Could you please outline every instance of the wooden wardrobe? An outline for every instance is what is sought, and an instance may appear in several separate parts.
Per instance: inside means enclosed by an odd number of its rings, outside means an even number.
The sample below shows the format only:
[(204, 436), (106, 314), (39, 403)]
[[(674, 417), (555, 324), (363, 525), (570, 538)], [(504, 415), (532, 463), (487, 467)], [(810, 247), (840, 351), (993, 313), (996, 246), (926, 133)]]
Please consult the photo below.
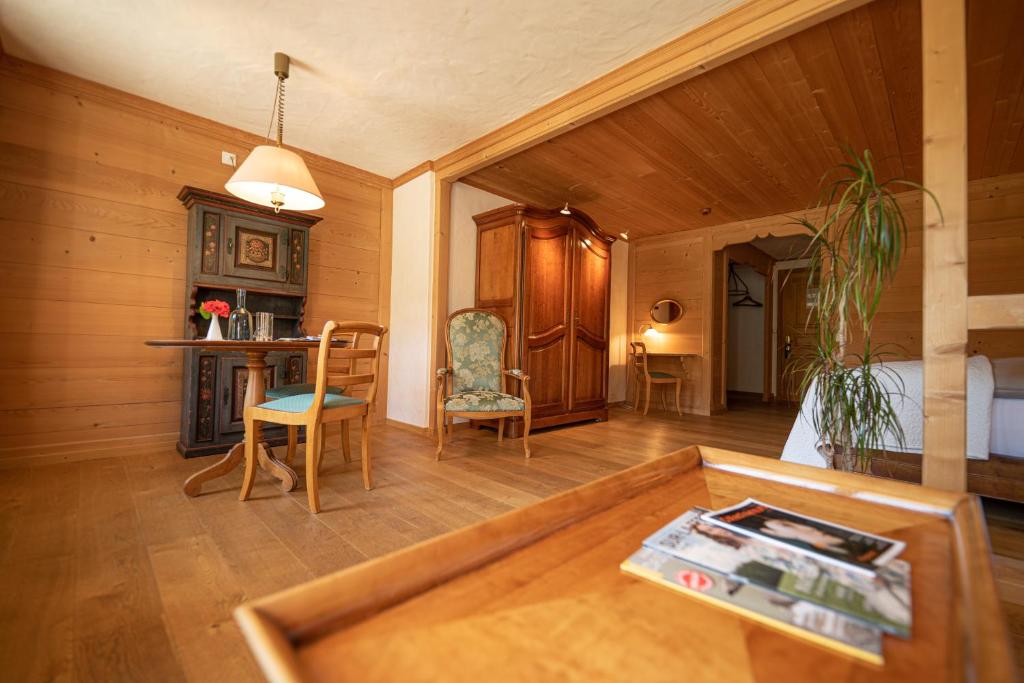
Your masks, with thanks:
[[(530, 376), (530, 390), (533, 402), (532, 429), (579, 421), (607, 419), (610, 275), (612, 237), (605, 233), (587, 216), (574, 208), (571, 215), (514, 204), (474, 216), (478, 229), (476, 272), (476, 306), (502, 315), (509, 332), (507, 367), (520, 368)], [(522, 425), (511, 424), (511, 433), (518, 437)], [(507, 383), (509, 392), (519, 392), (517, 382)]]

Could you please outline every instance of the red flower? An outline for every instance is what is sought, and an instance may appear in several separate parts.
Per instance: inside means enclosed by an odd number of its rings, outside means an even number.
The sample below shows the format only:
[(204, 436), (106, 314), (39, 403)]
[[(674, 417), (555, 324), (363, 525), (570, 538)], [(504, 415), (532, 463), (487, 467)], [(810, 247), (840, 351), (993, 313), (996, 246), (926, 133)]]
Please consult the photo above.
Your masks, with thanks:
[(203, 312), (216, 315), (220, 317), (229, 317), (230, 309), (227, 303), (221, 300), (210, 300), (203, 303), (200, 308)]

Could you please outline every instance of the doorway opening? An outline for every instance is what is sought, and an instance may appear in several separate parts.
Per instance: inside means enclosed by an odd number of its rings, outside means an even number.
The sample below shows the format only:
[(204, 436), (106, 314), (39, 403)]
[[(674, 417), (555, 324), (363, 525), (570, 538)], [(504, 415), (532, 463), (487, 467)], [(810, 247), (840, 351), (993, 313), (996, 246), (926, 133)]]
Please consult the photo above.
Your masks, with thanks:
[(714, 292), (712, 360), (712, 412), (722, 412), (729, 409), (729, 403), (782, 401), (787, 403), (796, 399), (799, 386), (785, 370), (790, 359), (813, 343), (813, 336), (806, 327), (807, 311), (796, 306), (806, 301), (806, 261), (801, 259), (810, 243), (810, 237), (803, 235), (782, 237), (771, 236), (728, 246), (714, 253)]

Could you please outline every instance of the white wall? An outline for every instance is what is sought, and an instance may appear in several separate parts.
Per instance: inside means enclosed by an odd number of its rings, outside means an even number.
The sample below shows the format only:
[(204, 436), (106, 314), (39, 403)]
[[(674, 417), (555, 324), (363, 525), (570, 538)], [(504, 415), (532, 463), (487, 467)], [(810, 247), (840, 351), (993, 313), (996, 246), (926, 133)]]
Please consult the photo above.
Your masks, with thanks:
[[(727, 389), (732, 390), (762, 394), (763, 390), (764, 366), (764, 323), (765, 307), (739, 307), (732, 305), (739, 297), (731, 297), (731, 302), (728, 308), (728, 356)], [(765, 303), (765, 278), (748, 266), (736, 265), (735, 271), (749, 287), (751, 297), (760, 302)]]
[(473, 219), (474, 215), (513, 203), (509, 199), (457, 182), (452, 185), (450, 210), (451, 222), (450, 235), (448, 309), (448, 313), (475, 305), (475, 285), (477, 230), (476, 224)]
[(433, 253), (434, 172), (427, 172), (394, 189), (393, 195), (393, 230), (388, 404), (387, 418), (425, 428), (429, 423), (427, 409), (430, 391), (429, 342), (431, 331), (431, 316)]
[(608, 399), (610, 403), (625, 401), (627, 385), (628, 330), (627, 317), (628, 271), (629, 243), (619, 240), (612, 244), (609, 338), (609, 392)]

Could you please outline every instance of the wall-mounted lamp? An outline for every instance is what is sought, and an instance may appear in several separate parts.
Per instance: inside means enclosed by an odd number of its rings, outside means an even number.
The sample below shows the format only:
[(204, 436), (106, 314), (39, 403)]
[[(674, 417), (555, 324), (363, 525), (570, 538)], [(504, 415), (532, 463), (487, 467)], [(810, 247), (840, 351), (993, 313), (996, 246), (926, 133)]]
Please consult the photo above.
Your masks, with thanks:
[(558, 212), (564, 215), (571, 215), (571, 211), (570, 211), (568, 203), (566, 202), (562, 209)]
[(620, 232), (620, 236), (623, 241), (628, 241), (629, 239), (629, 231), (627, 230), (628, 231)]
[(659, 334), (652, 324), (648, 323), (645, 323), (640, 326), (639, 331), (642, 336), (649, 337), (655, 336)]

